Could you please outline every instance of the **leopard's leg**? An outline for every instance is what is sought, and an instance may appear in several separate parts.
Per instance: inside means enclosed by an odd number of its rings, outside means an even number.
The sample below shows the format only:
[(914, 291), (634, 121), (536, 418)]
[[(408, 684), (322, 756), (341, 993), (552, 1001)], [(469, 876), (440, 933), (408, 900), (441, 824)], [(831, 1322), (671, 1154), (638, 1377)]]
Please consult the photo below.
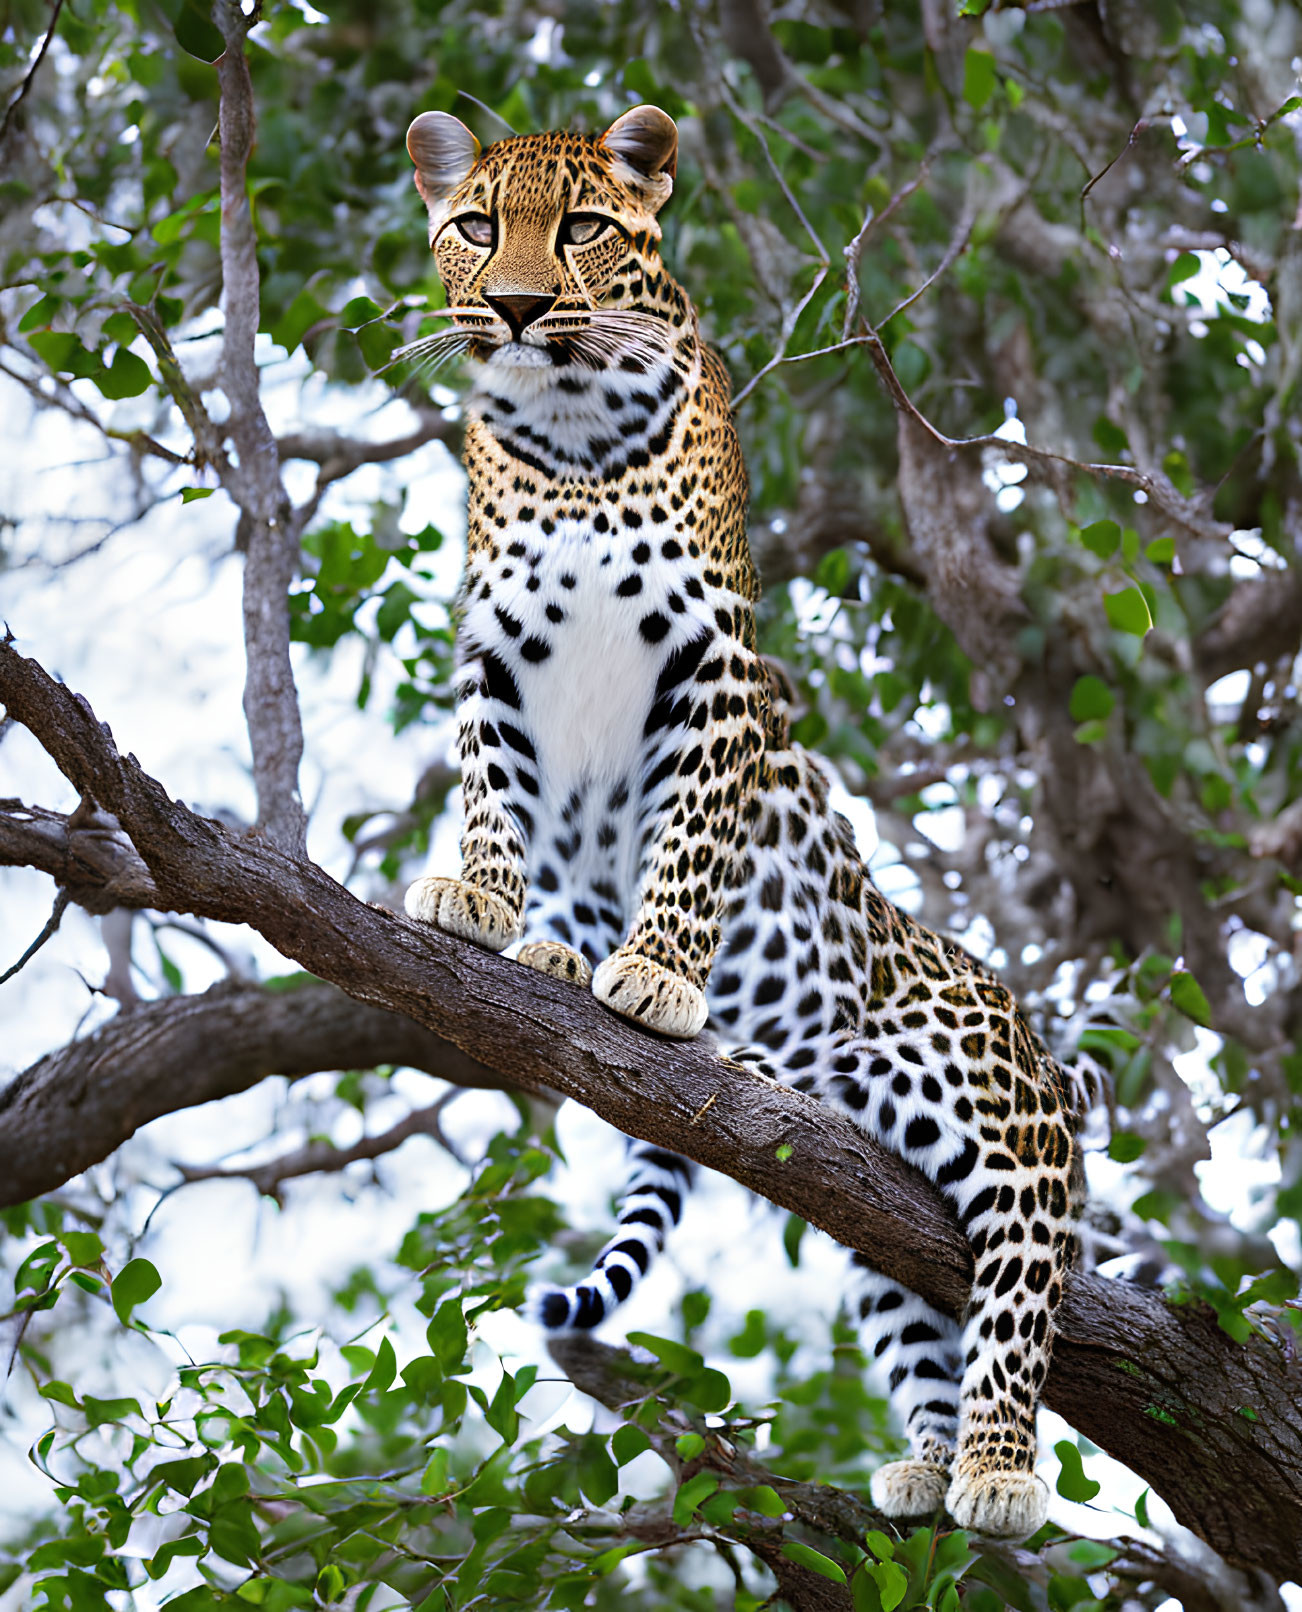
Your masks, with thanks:
[(892, 1407), (902, 1420), (912, 1456), (883, 1465), (871, 1477), (873, 1503), (890, 1518), (930, 1516), (944, 1506), (957, 1439), (961, 1366), (961, 1338), (958, 1324), (906, 1289), (875, 1272), (856, 1254), (847, 1301), (859, 1322), (862, 1346), (887, 1370)]
[(768, 684), (761, 662), (736, 639), (719, 632), (702, 637), (675, 655), (663, 670), (647, 725), (642, 770), (641, 832), (646, 846), (634, 914), (623, 944), (595, 970), (593, 993), (615, 1011), (665, 1035), (690, 1039), (703, 1028), (707, 1015), (705, 988), (720, 936), (720, 912), (734, 860), (743, 848), (745, 809), (758, 781)]
[(507, 667), (491, 650), (472, 645), (458, 668), (457, 709), (465, 819), (461, 840), (462, 868), (459, 879), (431, 876), (415, 880), (405, 895), (406, 913), (492, 951), (501, 951), (521, 937), (526, 893), (526, 841), (534, 823), (529, 803), (538, 789), (533, 747), (520, 725), (519, 695)]
[(959, 1212), (975, 1256), (975, 1275), (963, 1326), (964, 1369), (961, 1387), (958, 1451), (946, 1505), (955, 1522), (976, 1532), (1003, 1537), (1026, 1537), (1042, 1525), (1047, 1513), (1048, 1491), (1034, 1471), (1037, 1456), (1036, 1409), (1049, 1364), (1056, 1311), (1071, 1253), (1069, 1178), (1074, 1142), (1060, 1111), (1038, 1120), (1022, 1117), (1003, 1135), (1009, 1151), (991, 1147), (966, 1179), (945, 1189)]
[[(910, 1458), (885, 1464), (872, 1475), (873, 1502), (890, 1518), (931, 1516), (944, 1505), (954, 1459), (959, 1419), (959, 1383), (963, 1370), (960, 1325), (907, 1289), (872, 1269), (860, 1254), (852, 1257), (847, 1303), (859, 1323), (862, 1346), (887, 1370), (892, 1408), (900, 1418), (911, 1448)], [(881, 1047), (841, 1034), (829, 1034), (815, 1050), (802, 1042), (781, 1054), (765, 1056), (750, 1047), (730, 1054), (732, 1061), (753, 1067), (800, 1091), (817, 1092), (875, 1135), (883, 1133), (882, 1099), (893, 1095), (880, 1074), (867, 1074), (882, 1065)], [(956, 1167), (923, 1155), (918, 1162), (943, 1181)], [(939, 1139), (939, 1154), (954, 1153), (954, 1145)], [(820, 1011), (810, 999), (810, 1013)]]
[[(870, 1040), (855, 1038), (792, 1084), (816, 1092), (929, 1176), (957, 1209), (973, 1248), (976, 1276), (963, 1322), (958, 1441), (945, 1505), (956, 1522), (972, 1531), (1003, 1537), (1025, 1537), (1041, 1526), (1047, 1511), (1048, 1492), (1036, 1473), (1036, 1406), (1047, 1371), (1052, 1339), (1052, 1314), (1060, 1298), (1071, 1238), (1069, 1180), (1073, 1151), (1072, 1134), (1051, 1093), (997, 1061), (964, 1068), (951, 1058), (934, 1074), (908, 1037), (883, 1034)], [(1019, 1034), (1011, 1013), (992, 1012), (983, 1008), (982, 1047), (1013, 1047)]]

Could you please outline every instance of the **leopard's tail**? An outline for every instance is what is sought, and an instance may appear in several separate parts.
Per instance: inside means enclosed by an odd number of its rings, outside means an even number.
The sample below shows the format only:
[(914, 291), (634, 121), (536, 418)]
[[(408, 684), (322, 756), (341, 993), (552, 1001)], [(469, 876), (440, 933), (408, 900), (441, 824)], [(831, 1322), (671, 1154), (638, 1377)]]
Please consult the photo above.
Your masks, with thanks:
[(597, 1326), (625, 1301), (663, 1247), (669, 1230), (679, 1222), (684, 1199), (693, 1181), (693, 1167), (687, 1160), (641, 1141), (628, 1142), (629, 1174), (619, 1203), (617, 1230), (598, 1256), (591, 1274), (572, 1287), (546, 1286), (531, 1296), (530, 1311), (535, 1319), (550, 1331), (588, 1330)]

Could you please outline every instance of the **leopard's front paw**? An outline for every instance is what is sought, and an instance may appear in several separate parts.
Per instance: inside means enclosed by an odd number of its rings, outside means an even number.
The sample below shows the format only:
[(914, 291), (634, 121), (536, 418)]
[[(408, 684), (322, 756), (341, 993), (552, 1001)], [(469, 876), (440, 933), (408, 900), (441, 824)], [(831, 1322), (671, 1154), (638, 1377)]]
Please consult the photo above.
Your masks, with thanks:
[(924, 1517), (936, 1513), (944, 1504), (950, 1481), (949, 1469), (934, 1462), (911, 1459), (905, 1459), (885, 1464), (872, 1474), (870, 1487), (873, 1503), (886, 1517), (903, 1519)]
[(1033, 1472), (989, 1471), (978, 1475), (957, 1474), (950, 1485), (946, 1498), (946, 1509), (960, 1527), (982, 1535), (1016, 1540), (1026, 1538), (1043, 1525), (1047, 1515), (1049, 1495), (1046, 1485)]
[(704, 1026), (708, 1011), (704, 992), (665, 967), (633, 951), (621, 948), (600, 964), (593, 975), (592, 990), (597, 999), (616, 1012), (644, 1026), (667, 1036), (686, 1039), (696, 1036)]
[(408, 915), (491, 951), (499, 952), (519, 938), (523, 927), (521, 915), (499, 895), (456, 879), (428, 876), (415, 881), (406, 891), (405, 908)]
[(586, 988), (592, 980), (593, 972), (591, 966), (581, 954), (560, 942), (543, 941), (523, 945), (517, 955), (517, 961), (552, 977), (572, 982)]

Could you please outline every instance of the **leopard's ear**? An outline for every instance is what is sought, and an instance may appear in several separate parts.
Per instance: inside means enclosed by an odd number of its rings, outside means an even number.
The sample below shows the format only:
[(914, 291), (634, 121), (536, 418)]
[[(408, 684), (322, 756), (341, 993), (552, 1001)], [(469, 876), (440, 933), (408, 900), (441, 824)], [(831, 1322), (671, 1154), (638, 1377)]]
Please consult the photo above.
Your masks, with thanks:
[(638, 105), (622, 115), (601, 137), (601, 142), (616, 160), (618, 177), (643, 195), (653, 211), (658, 211), (671, 194), (676, 170), (678, 131), (672, 119), (659, 108), (649, 105)]
[(416, 167), (415, 184), (426, 204), (433, 226), (436, 212), (441, 213), (447, 197), (463, 183), (473, 169), (480, 153), (479, 142), (469, 128), (450, 114), (438, 111), (428, 111), (419, 115), (409, 127), (406, 140), (407, 150)]

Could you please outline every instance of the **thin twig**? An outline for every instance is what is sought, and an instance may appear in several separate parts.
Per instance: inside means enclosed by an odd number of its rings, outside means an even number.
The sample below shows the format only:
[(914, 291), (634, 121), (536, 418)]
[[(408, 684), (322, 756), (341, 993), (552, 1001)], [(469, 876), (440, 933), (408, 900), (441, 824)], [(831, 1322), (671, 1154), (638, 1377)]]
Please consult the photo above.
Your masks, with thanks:
[(57, 931), (71, 898), (66, 891), (60, 890), (56, 896), (50, 916), (42, 930), (14, 965), (0, 975), (0, 986), (18, 973)]
[(29, 92), (38, 71), (45, 57), (56, 30), (64, 0), (55, 0), (49, 25), (36, 56), (17, 94), (7, 107), (3, 121), (0, 125), (0, 148), (8, 135), (12, 121), (18, 108)]
[(186, 1183), (216, 1179), (244, 1179), (252, 1183), (261, 1194), (279, 1199), (281, 1186), (287, 1180), (318, 1173), (338, 1173), (354, 1162), (376, 1159), (393, 1151), (412, 1136), (423, 1135), (431, 1137), (463, 1167), (468, 1163), (446, 1136), (441, 1125), (441, 1113), (462, 1091), (456, 1087), (427, 1107), (414, 1111), (383, 1133), (362, 1138), (350, 1147), (338, 1148), (328, 1142), (315, 1141), (262, 1165), (245, 1167), (197, 1166), (176, 1165)]
[(883, 328), (902, 312), (919, 300), (934, 283), (947, 271), (966, 248), (975, 219), (975, 207), (969, 196), (953, 235), (939, 264), (917, 289), (895, 306), (878, 324), (878, 330)]

